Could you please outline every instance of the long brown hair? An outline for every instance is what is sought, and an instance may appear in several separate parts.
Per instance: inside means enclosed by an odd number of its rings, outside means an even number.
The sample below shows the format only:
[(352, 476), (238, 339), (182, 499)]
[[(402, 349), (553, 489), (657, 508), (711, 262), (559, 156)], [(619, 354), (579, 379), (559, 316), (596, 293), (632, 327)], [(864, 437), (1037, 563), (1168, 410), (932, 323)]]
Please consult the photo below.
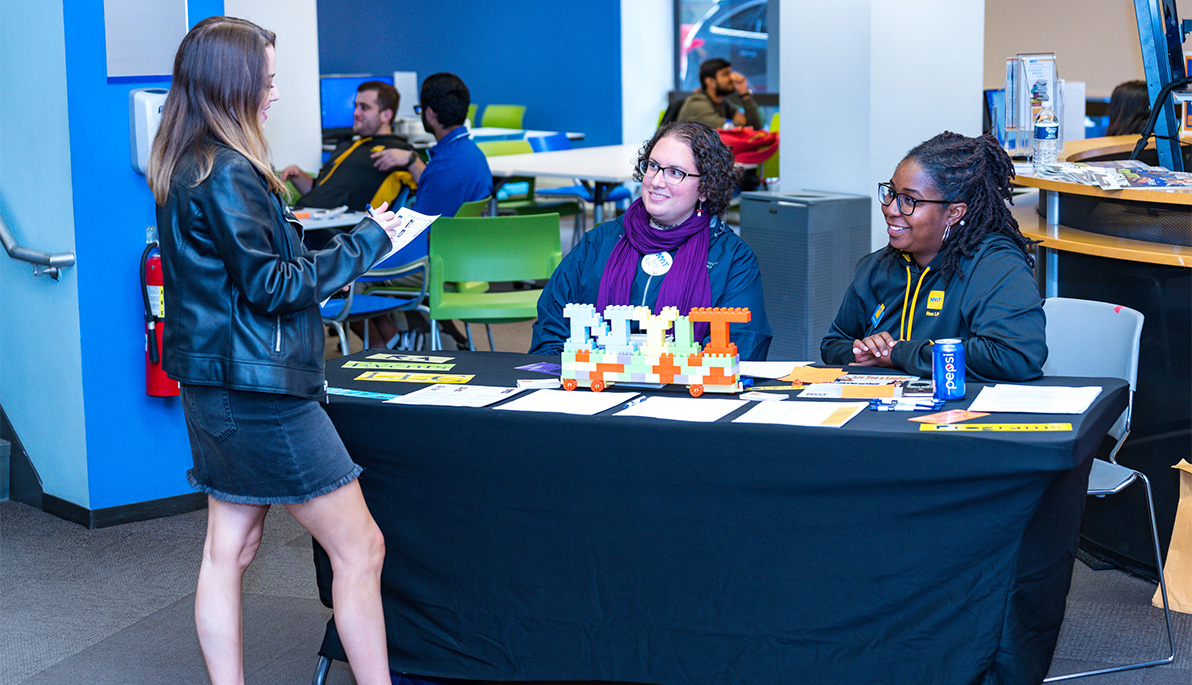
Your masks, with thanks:
[(193, 27), (181, 42), (174, 61), (172, 84), (164, 106), (161, 122), (155, 137), (146, 179), (158, 205), (165, 205), (174, 171), (183, 157), (194, 156), (199, 160), (199, 174), (194, 183), (201, 182), (211, 173), (215, 151), (214, 142), (222, 143), (246, 157), (261, 173), (271, 192), (284, 193), (284, 187), (271, 169), (268, 147), (260, 118), (261, 107), (272, 86), (267, 63), (266, 48), (275, 44), (275, 34), (243, 19), (218, 16), (205, 19)]

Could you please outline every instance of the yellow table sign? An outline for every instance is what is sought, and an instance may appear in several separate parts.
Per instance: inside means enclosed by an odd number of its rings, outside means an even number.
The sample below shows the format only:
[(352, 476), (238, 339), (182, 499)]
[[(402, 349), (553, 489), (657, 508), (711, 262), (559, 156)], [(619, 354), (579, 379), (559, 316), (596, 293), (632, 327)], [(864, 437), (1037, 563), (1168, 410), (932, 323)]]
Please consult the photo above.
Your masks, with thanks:
[(366, 371), (355, 378), (355, 380), (362, 381), (407, 382), (435, 384), (433, 383), (451, 383), (462, 384), (467, 383), (474, 378), (474, 375), (454, 375), (419, 373), (407, 373), (387, 371)]
[(345, 361), (342, 368), (372, 369), (402, 371), (421, 371), (425, 372), (438, 371), (450, 371), (455, 364), (439, 364), (389, 361)]
[(942, 425), (928, 424), (923, 424), (919, 426), (920, 431), (979, 431), (1034, 432), (1071, 431), (1073, 426), (1069, 423), (1022, 423), (1018, 424), (946, 424)]

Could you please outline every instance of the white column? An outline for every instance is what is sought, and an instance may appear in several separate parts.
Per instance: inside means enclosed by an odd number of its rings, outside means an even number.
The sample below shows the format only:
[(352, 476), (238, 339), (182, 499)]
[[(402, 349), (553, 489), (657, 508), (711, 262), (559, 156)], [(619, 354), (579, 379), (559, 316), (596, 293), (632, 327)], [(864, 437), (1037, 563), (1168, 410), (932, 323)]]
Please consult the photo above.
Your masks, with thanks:
[(621, 22), (622, 143), (640, 144), (651, 137), (656, 128), (659, 115), (667, 106), (667, 93), (674, 88), (673, 0), (637, 0), (620, 2)]
[[(907, 150), (945, 129), (971, 136), (980, 135), (983, 79), (984, 0), (838, 0), (832, 2), (785, 0), (781, 15), (781, 74), (782, 148), (780, 173), (783, 191), (814, 189), (867, 195), (874, 198), (877, 182), (888, 180)], [(873, 199), (873, 249), (886, 244), (884, 222)]]
[[(224, 0), (224, 14), (252, 21), (276, 34), (277, 72), (275, 82), (282, 98), (271, 107), (265, 127), (275, 168), (295, 164), (315, 175), (321, 166), (321, 130), (317, 16), (315, 0), (290, 0), (282, 4), (272, 0)], [(412, 97), (417, 98), (417, 94), (402, 93), (403, 98)]]

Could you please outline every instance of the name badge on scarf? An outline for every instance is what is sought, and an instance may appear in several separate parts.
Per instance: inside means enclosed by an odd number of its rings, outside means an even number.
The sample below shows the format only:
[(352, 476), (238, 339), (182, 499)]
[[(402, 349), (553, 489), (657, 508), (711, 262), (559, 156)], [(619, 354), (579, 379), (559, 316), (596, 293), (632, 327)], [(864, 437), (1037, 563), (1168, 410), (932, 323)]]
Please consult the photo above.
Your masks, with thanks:
[(643, 255), (641, 262), (642, 269), (651, 276), (658, 276), (665, 275), (671, 268), (673, 261), (671, 255), (667, 252), (656, 253)]

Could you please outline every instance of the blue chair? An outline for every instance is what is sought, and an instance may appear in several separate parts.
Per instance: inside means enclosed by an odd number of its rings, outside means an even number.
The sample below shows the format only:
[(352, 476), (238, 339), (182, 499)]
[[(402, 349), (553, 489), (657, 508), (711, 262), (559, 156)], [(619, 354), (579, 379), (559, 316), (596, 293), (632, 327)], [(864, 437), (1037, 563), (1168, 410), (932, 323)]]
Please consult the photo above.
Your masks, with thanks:
[[(541, 152), (573, 149), (570, 140), (565, 133), (558, 133), (548, 136), (538, 136), (527, 138), (534, 152)], [(560, 197), (573, 197), (588, 203), (593, 202), (592, 190), (577, 181), (577, 185), (556, 188), (540, 189), (535, 190), (536, 195)], [(606, 195), (605, 200), (619, 205), (632, 199), (633, 195), (632, 191), (623, 184), (614, 188)], [(583, 233), (575, 232), (573, 244), (577, 243)]]
[[(380, 295), (357, 293), (363, 283), (386, 280), (419, 272), (425, 273), (428, 261), (426, 257), (407, 263), (400, 263), (398, 253), (368, 272), (354, 283), (345, 298), (330, 300), (320, 308), (323, 324), (334, 326), (339, 340), (340, 351), (344, 355), (349, 354), (348, 338), (343, 322), (362, 321), (390, 312), (416, 310), (430, 313), (424, 302), (426, 290), (424, 275), (421, 290), (409, 295)], [(369, 330), (366, 324), (363, 335), (364, 349), (370, 349)]]
[[(374, 317), (397, 311), (421, 311), (429, 314), (429, 309), (424, 303), (427, 293), (428, 239), (429, 229), (422, 233), (398, 252), (379, 263), (355, 281), (345, 298), (330, 300), (320, 308), (323, 323), (334, 327), (338, 336), (341, 353), (346, 356), (349, 352), (347, 333), (343, 326), (343, 322), (366, 321)], [(413, 274), (421, 274), (420, 285), (413, 288), (391, 288), (377, 283)], [(364, 324), (363, 342), (365, 350), (370, 347), (369, 326)], [(394, 207), (403, 206), (408, 194), (404, 192), (394, 201)]]

